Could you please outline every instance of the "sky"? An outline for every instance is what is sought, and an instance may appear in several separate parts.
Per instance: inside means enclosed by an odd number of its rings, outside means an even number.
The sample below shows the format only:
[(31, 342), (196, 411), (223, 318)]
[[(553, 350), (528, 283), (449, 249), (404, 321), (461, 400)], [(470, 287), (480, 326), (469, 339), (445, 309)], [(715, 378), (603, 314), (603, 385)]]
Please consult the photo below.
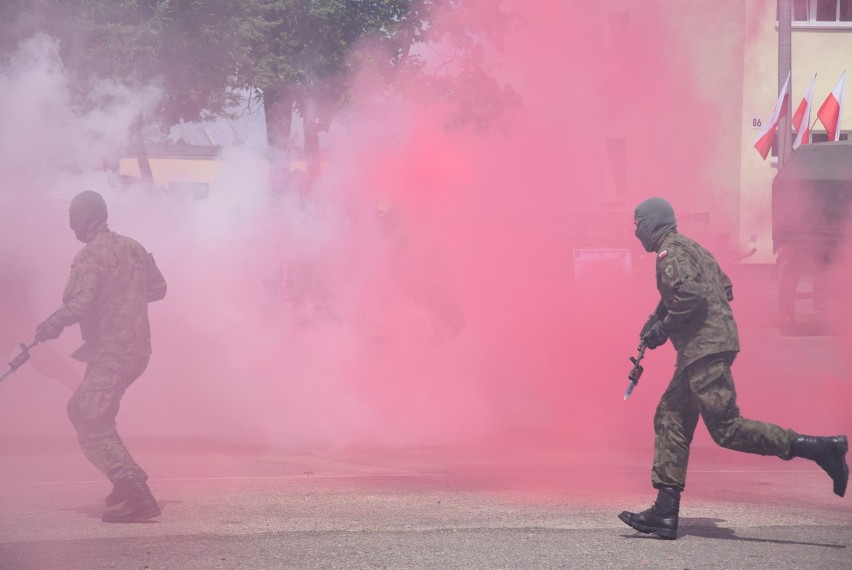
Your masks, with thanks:
[[(705, 209), (718, 158), (701, 145), (722, 145), (714, 127), (727, 108), (715, 105), (708, 86), (714, 63), (708, 37), (730, 32), (720, 13), (700, 7), (670, 11), (649, 0), (641, 13), (609, 13), (591, 3), (506, 3), (513, 18), (499, 46), (484, 43), (475, 58), (483, 73), (455, 86), (453, 96), (435, 100), (417, 83), (377, 93), (366, 69), (354, 70), (352, 104), (326, 136), (323, 171), (309, 194), (270, 191), (268, 175), (257, 169), (257, 148), (224, 148), (227, 165), (203, 201), (136, 186), (122, 187), (106, 165), (125, 144), (132, 118), (156, 104), (157, 88), (133, 92), (104, 80), (92, 92), (99, 104), (82, 110), (68, 93), (71, 74), (58, 60), (55, 39), (35, 36), (0, 66), (0, 160), (4, 310), (0, 351), (11, 355), (58, 306), (71, 260), (80, 247), (67, 225), (67, 204), (78, 191), (100, 191), (108, 202), (111, 229), (134, 238), (152, 252), (170, 287), (164, 300), (150, 305), (153, 353), (148, 369), (124, 396), (118, 424), (124, 438), (181, 439), (300, 450), (358, 447), (448, 446), (497, 447), (552, 445), (594, 457), (652, 448), (654, 408), (674, 369), (671, 345), (647, 353), (642, 381), (628, 402), (622, 399), (642, 323), (657, 303), (653, 258), (633, 238), (632, 208), (646, 196), (665, 196), (679, 213)], [(838, 317), (839, 336), (805, 346), (769, 331), (766, 283), (731, 265), (743, 351), (734, 367), (744, 415), (803, 431), (838, 432), (850, 429), (849, 354), (840, 349), (848, 335)], [(64, 405), (82, 375), (83, 366), (67, 357), (80, 343), (78, 327), (69, 327), (58, 340), (34, 348), (32, 361), (0, 385), (0, 423), (4, 436), (74, 438)], [(469, 22), (492, 23), (493, 3), (475, 1), (467, 12), (443, 14), (437, 25), (452, 29)], [(423, 51), (430, 74), (464, 69), (446, 42)], [(714, 237), (713, 229), (685, 217), (680, 230), (701, 239)], [(690, 118), (695, 137), (682, 137), (675, 121), (655, 121), (662, 114)], [(682, 32), (686, 22), (702, 21), (707, 38), (691, 38)], [(850, 305), (839, 299), (832, 315), (850, 315)], [(840, 265), (832, 268), (832, 284), (848, 279)]]

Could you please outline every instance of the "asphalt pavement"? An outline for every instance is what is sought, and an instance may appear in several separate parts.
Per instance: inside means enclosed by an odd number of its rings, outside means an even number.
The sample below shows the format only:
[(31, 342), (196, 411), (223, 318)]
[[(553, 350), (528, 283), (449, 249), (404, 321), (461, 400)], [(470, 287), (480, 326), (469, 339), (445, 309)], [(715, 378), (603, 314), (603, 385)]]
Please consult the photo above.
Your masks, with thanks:
[(79, 452), (64, 441), (41, 442), (38, 455), (26, 441), (3, 440), (0, 477), (0, 569), (59, 569), (490, 568), (772, 568), (777, 569), (852, 568), (852, 502), (832, 495), (829, 478), (810, 462), (743, 456), (710, 447), (695, 450), (703, 458), (690, 473), (691, 493), (684, 493), (678, 541), (667, 541), (635, 533), (616, 518), (621, 509), (644, 510), (654, 498), (647, 486), (648, 459), (643, 450), (617, 461), (599, 457), (589, 461), (557, 446), (423, 448), (292, 451), (234, 448), (209, 442), (130, 441), (142, 463), (157, 476), (148, 481), (162, 508), (162, 516), (142, 524), (105, 524), (99, 520), (109, 485), (96, 475)]
[[(533, 424), (512, 439), (450, 447), (283, 449), (229, 445), (215, 441), (124, 437), (134, 455), (152, 476), (148, 482), (162, 509), (162, 515), (144, 524), (105, 524), (100, 519), (109, 485), (81, 455), (72, 436), (40, 437), (8, 433), (0, 437), (0, 569), (270, 569), (293, 568), (490, 569), (494, 568), (811, 569), (852, 568), (852, 490), (843, 499), (832, 495), (830, 479), (812, 462), (743, 455), (716, 448), (704, 433), (694, 443), (687, 490), (682, 497), (679, 537), (675, 542), (642, 535), (625, 526), (616, 516), (623, 510), (644, 510), (655, 498), (649, 483), (652, 395), (652, 386), (640, 386), (630, 404), (648, 444), (593, 455), (563, 439), (540, 437)], [(765, 393), (749, 387), (748, 378), (761, 370), (777, 381), (777, 417), (790, 417), (801, 406), (818, 421), (820, 406), (842, 419), (850, 373), (846, 359), (837, 359), (839, 339), (815, 337), (784, 337), (768, 329), (747, 331), (743, 337), (749, 349), (735, 372), (748, 402), (758, 403)], [(834, 385), (807, 384), (816, 372)], [(619, 400), (625, 383), (620, 380), (609, 387)]]

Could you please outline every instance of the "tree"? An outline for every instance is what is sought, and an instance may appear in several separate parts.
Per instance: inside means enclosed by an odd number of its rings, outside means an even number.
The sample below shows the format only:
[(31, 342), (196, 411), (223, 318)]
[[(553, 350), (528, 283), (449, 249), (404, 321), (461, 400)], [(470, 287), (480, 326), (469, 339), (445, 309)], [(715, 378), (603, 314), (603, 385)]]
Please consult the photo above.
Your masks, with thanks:
[(290, 120), (294, 109), (305, 121), (305, 151), (309, 164), (309, 174), (315, 174), (318, 162), (319, 133), (327, 128), (335, 112), (344, 104), (348, 87), (348, 73), (351, 69), (348, 57), (356, 43), (368, 37), (386, 43), (397, 41), (400, 33), (409, 21), (413, 2), (409, 0), (276, 0), (263, 3), (264, 32), (252, 44), (252, 66), (241, 71), (246, 86), (253, 88), (262, 100), (266, 112), (270, 146), (287, 150), (289, 146)]
[[(304, 120), (306, 158), (311, 180), (318, 170), (319, 133), (327, 129), (337, 111), (347, 104), (354, 64), (366, 64), (371, 67), (377, 80), (390, 89), (396, 84), (419, 84), (423, 96), (454, 101), (458, 111), (453, 121), (458, 125), (469, 123), (480, 126), (508, 108), (517, 106), (520, 100), (512, 89), (498, 85), (488, 74), (478, 56), (483, 43), (497, 42), (512, 20), (494, 0), (275, 0), (264, 2), (262, 33), (252, 45), (251, 67), (240, 69), (245, 86), (254, 89), (264, 103), (270, 146), (288, 150), (293, 110)], [(414, 45), (429, 42), (449, 45), (457, 61), (436, 73), (428, 72), (421, 58), (411, 52)], [(484, 80), (493, 83), (483, 106), (470, 99), (467, 85)], [(369, 43), (370, 51), (357, 51), (357, 46)], [(443, 23), (435, 25), (440, 14)]]
[(93, 79), (107, 77), (133, 85), (157, 83), (162, 86), (164, 97), (157, 118), (170, 124), (180, 120), (196, 120), (204, 114), (217, 114), (225, 111), (236, 100), (237, 72), (250, 64), (250, 43), (262, 30), (261, 0), (132, 0), (7, 0), (0, 7), (0, 52), (9, 52), (21, 41), (37, 33), (47, 33), (60, 41), (62, 59), (66, 67), (74, 72), (77, 86), (83, 88)]
[(85, 105), (88, 87), (99, 78), (110, 78), (131, 86), (160, 85), (163, 95), (154, 117), (141, 117), (135, 124), (135, 137), (141, 171), (150, 175), (141, 138), (143, 123), (153, 120), (163, 125), (224, 113), (237, 99), (238, 71), (249, 64), (251, 42), (258, 37), (263, 23), (260, 17), (261, 0), (126, 0), (119, 2), (112, 0), (6, 0), (0, 6), (0, 54), (14, 52), (20, 42), (38, 33), (48, 34), (59, 41), (61, 58), (72, 79), (71, 87)]
[[(378, 80), (391, 89), (395, 84), (416, 83), (423, 86), (422, 96), (441, 98), (458, 104), (455, 125), (474, 124), (478, 129), (518, 101), (514, 91), (493, 81), (478, 55), (483, 44), (497, 41), (511, 21), (494, 0), (121, 0), (6, 0), (0, 4), (0, 55), (14, 51), (21, 41), (39, 32), (58, 38), (64, 67), (73, 72), (73, 85), (82, 102), (92, 81), (105, 77), (133, 86), (160, 85), (163, 95), (154, 117), (140, 117), (134, 128), (142, 173), (148, 172), (141, 132), (145, 121), (154, 120), (164, 125), (227, 113), (247, 87), (265, 106), (270, 146), (287, 150), (292, 112), (300, 113), (305, 122), (305, 149), (311, 174), (317, 172), (320, 132), (327, 129), (336, 112), (347, 103), (353, 67), (368, 58)], [(428, 42), (449, 45), (454, 63), (430, 73), (419, 56), (413, 55), (412, 46)], [(493, 89), (472, 101), (467, 85), (491, 80)], [(372, 51), (359, 52), (353, 48), (369, 41)]]

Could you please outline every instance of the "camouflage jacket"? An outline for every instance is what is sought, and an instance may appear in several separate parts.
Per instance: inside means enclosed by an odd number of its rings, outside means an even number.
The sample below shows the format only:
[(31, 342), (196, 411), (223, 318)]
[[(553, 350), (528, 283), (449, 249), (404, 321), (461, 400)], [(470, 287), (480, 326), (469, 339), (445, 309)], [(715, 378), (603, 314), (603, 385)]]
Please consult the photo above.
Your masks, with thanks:
[(109, 359), (125, 359), (148, 355), (151, 351), (150, 334), (147, 306), (149, 302), (162, 299), (166, 292), (166, 283), (152, 256), (138, 242), (107, 230), (97, 235), (75, 256), (63, 295), (63, 305), (51, 318), (63, 326), (69, 326), (79, 321), (84, 345), (73, 354), (75, 358), (87, 362)]
[(663, 324), (677, 352), (677, 368), (682, 369), (698, 359), (707, 355), (739, 350), (738, 332), (729, 302), (733, 300), (732, 284), (712, 255), (695, 241), (677, 232), (671, 232), (664, 237), (657, 253), (656, 272), (657, 286), (667, 311)]

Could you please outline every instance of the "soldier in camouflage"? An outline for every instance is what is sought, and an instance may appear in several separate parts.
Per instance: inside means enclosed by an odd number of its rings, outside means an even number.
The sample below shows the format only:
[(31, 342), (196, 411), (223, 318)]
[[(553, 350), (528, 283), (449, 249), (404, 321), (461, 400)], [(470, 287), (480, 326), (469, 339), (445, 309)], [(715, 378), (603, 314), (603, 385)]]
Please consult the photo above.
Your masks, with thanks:
[(84, 344), (71, 356), (87, 364), (83, 379), (68, 404), (68, 415), (77, 432), (80, 445), (85, 455), (113, 484), (113, 489), (107, 498), (102, 520), (106, 522), (132, 522), (149, 519), (160, 514), (158, 505), (146, 483), (147, 475), (131, 456), (116, 430), (115, 420), (124, 391), (145, 371), (151, 351), (147, 303), (164, 298), (166, 291), (166, 283), (153, 258), (139, 243), (109, 230), (107, 223), (107, 207), (102, 197), (94, 191), (84, 191), (73, 198), (69, 207), (70, 226), (78, 239), (86, 244), (74, 259), (63, 295), (61, 307), (36, 328), (36, 339), (42, 341), (57, 338), (65, 327), (79, 323)]
[(786, 460), (798, 457), (814, 460), (832, 479), (834, 493), (843, 497), (848, 482), (848, 468), (845, 458), (848, 448), (847, 436), (817, 437), (800, 435), (792, 430), (742, 417), (738, 408), (731, 366), (739, 349), (738, 331), (729, 302), (733, 300), (732, 284), (712, 255), (695, 241), (677, 232), (675, 214), (670, 204), (662, 198), (649, 198), (636, 208), (634, 218), (636, 236), (647, 252), (656, 252), (657, 286), (667, 313), (642, 337), (649, 349), (654, 349), (670, 339), (677, 353), (675, 374), (660, 400), (654, 419), (655, 446), (651, 485), (658, 490), (657, 500), (650, 509), (637, 513), (623, 511), (618, 518), (638, 531), (674, 540), (677, 534), (680, 494), (684, 489), (691, 442), (700, 415), (713, 439), (720, 446), (737, 451), (779, 457)]

